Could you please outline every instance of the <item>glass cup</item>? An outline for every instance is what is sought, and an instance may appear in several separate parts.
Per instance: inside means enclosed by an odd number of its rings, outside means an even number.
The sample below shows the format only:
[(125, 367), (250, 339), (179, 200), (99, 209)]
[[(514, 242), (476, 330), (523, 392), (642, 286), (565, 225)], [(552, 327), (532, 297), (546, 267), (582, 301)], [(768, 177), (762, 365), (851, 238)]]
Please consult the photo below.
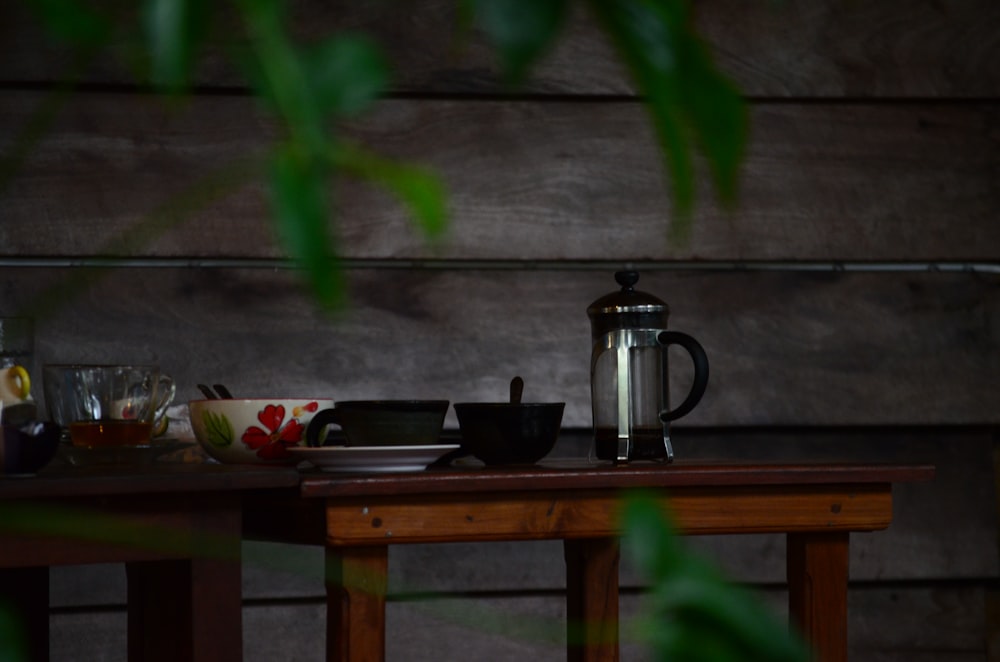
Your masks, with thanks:
[(161, 424), (167, 408), (174, 398), (176, 388), (172, 379), (154, 365), (64, 365), (48, 364), (43, 367), (43, 385), (46, 403), (51, 419), (62, 427), (73, 446), (88, 448), (137, 447), (150, 445), (154, 431)]

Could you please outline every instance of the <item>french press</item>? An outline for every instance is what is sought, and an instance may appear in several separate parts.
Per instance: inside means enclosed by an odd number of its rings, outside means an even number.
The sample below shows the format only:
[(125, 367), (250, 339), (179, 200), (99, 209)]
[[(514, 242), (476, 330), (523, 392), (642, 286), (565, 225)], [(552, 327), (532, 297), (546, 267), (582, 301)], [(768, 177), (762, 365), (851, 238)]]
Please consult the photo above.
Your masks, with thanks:
[[(689, 335), (666, 329), (670, 310), (666, 303), (652, 295), (633, 289), (640, 276), (634, 271), (618, 271), (614, 277), (622, 289), (597, 299), (587, 310), (592, 330), (591, 387), (596, 458), (618, 462), (641, 460), (673, 461), (669, 426), (670, 422), (687, 414), (697, 405), (706, 390), (709, 372), (707, 356), (701, 345)], [(669, 345), (679, 345), (691, 356), (695, 370), (692, 386), (682, 403), (672, 410), (669, 403), (668, 350)]]

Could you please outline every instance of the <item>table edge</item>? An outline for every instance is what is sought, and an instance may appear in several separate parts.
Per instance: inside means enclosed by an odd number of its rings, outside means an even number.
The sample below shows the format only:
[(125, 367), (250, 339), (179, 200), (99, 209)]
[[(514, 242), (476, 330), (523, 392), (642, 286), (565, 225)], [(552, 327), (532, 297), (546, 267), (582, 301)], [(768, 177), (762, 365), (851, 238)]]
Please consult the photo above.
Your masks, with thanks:
[(703, 486), (819, 485), (924, 482), (935, 479), (936, 467), (930, 464), (811, 463), (795, 464), (741, 464), (697, 464), (594, 466), (583, 468), (564, 468), (542, 465), (522, 468), (432, 469), (423, 472), (382, 474), (303, 473), (299, 493), (304, 497), (358, 496), (384, 494), (427, 494), (538, 490), (541, 484), (546, 489), (598, 489), (661, 488)]

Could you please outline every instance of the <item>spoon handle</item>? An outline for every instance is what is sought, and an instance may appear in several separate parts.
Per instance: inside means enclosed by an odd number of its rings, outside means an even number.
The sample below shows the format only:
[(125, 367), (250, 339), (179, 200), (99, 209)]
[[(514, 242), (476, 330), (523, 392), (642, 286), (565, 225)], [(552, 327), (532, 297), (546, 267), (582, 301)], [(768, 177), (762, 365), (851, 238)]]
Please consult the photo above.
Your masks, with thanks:
[(214, 384), (213, 386), (218, 394), (223, 399), (233, 399), (233, 396), (225, 386), (221, 384)]
[(197, 384), (197, 388), (201, 391), (206, 398), (211, 400), (218, 399), (216, 395), (207, 385), (201, 384)]
[(523, 379), (519, 376), (515, 376), (511, 381), (510, 386), (510, 402), (518, 405), (521, 401), (524, 385)]

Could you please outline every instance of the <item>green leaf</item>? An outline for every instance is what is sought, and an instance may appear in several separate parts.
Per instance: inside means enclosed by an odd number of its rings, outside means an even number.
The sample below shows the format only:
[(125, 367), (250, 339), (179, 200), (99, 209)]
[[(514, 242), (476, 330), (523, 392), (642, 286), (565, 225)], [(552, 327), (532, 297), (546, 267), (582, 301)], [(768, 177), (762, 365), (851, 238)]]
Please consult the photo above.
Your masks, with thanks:
[(550, 48), (567, 17), (569, 6), (568, 0), (465, 0), (472, 3), (477, 23), (485, 32), (499, 53), (507, 81), (516, 85), (524, 80), (531, 66)]
[(195, 0), (143, 0), (143, 25), (147, 40), (151, 70), (150, 75), (152, 84), (171, 93), (181, 93), (188, 89), (197, 51), (207, 32), (212, 3)]
[(694, 148), (699, 147), (708, 159), (718, 193), (727, 203), (735, 198), (739, 166), (744, 154), (748, 121), (745, 103), (735, 87), (715, 68), (707, 49), (696, 34), (686, 0), (590, 0), (591, 8), (608, 33), (646, 100), (667, 170), (671, 177), (678, 233), (683, 234), (689, 227), (695, 189)]
[(0, 601), (0, 659), (10, 662), (28, 662), (29, 658), (26, 638), (27, 626), (18, 610), (14, 606), (13, 601)]
[(103, 45), (111, 33), (113, 25), (111, 18), (89, 6), (75, 0), (28, 0), (28, 5), (42, 21), (49, 32), (59, 39), (80, 46), (90, 46)]
[(202, 415), (202, 421), (206, 429), (208, 442), (214, 446), (220, 448), (225, 448), (231, 445), (236, 437), (231, 423), (224, 414), (218, 414), (208, 411), (204, 411)]
[(368, 38), (358, 35), (343, 35), (328, 39), (303, 51), (300, 56), (307, 75), (313, 98), (320, 113), (333, 113), (340, 117), (354, 116), (369, 108), (385, 89), (389, 80), (388, 65), (380, 49)]
[(631, 555), (637, 566), (645, 572), (651, 581), (658, 581), (670, 575), (679, 564), (681, 552), (676, 534), (664, 514), (661, 506), (654, 496), (638, 491), (631, 495), (625, 503), (622, 515), (622, 526), (625, 533), (626, 549)]
[(716, 568), (684, 549), (665, 515), (660, 500), (646, 493), (635, 493), (626, 500), (622, 518), (624, 550), (636, 560), (636, 566), (644, 573), (651, 587), (646, 599), (646, 612), (640, 622), (640, 634), (657, 649), (663, 659), (678, 659), (709, 662), (751, 661), (768, 662), (805, 662), (808, 658), (807, 649), (783, 622), (779, 622), (754, 594), (725, 580)]
[(369, 109), (385, 90), (389, 80), (389, 66), (383, 53), (373, 41), (361, 35), (339, 35), (300, 49), (284, 38), (280, 31), (272, 34), (273, 26), (268, 26), (263, 32), (267, 38), (258, 38), (255, 51), (238, 53), (237, 58), (251, 83), (270, 110), (282, 116), (296, 135), (315, 135), (327, 131), (326, 120), (353, 117)]
[(331, 155), (333, 164), (339, 169), (353, 175), (376, 183), (389, 189), (406, 205), (425, 234), (430, 237), (440, 237), (450, 224), (445, 186), (435, 173), (419, 167), (390, 160), (358, 147), (341, 144)]
[(328, 170), (311, 153), (291, 143), (277, 150), (272, 160), (270, 193), (272, 205), (283, 242), (296, 262), (305, 269), (308, 280), (315, 295), (321, 304), (333, 310), (344, 304), (344, 284), (331, 247), (332, 239), (327, 231), (327, 217), (329, 210), (327, 195), (327, 182)]
[(284, 3), (276, 0), (238, 0), (250, 36), (250, 51), (243, 61), (248, 77), (256, 92), (266, 105), (284, 120), (292, 141), (304, 148), (315, 145), (320, 150), (327, 141), (327, 120), (322, 113), (310, 86), (310, 75), (304, 62), (284, 28)]
[(683, 49), (682, 65), (679, 71), (680, 91), (683, 102), (684, 115), (692, 128), (696, 139), (709, 161), (720, 197), (725, 201), (732, 201), (737, 195), (737, 177), (740, 163), (744, 155), (749, 122), (747, 109), (739, 90), (714, 67), (706, 45), (690, 30), (680, 42)]

